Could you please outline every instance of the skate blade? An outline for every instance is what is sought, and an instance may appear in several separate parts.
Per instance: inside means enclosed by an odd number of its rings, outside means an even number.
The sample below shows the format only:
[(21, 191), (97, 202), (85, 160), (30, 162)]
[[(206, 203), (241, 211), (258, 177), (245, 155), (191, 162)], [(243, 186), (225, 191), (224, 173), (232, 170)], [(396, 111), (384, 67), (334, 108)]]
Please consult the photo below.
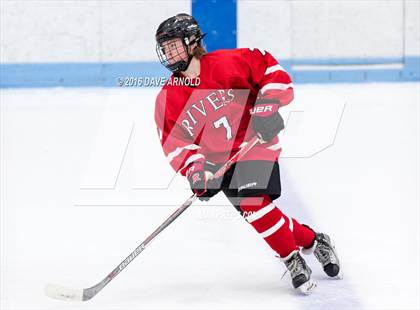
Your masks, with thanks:
[(334, 279), (340, 280), (343, 279), (343, 274), (341, 268), (341, 266), (339, 262), (337, 250), (335, 246), (335, 244), (334, 240), (330, 237), (330, 239), (332, 246), (334, 252), (338, 260), (339, 269), (339, 273), (335, 276), (331, 278)]
[(317, 286), (316, 282), (315, 282), (311, 279), (309, 280), (297, 288), (295, 289), (299, 291), (299, 293), (300, 293), (304, 295), (310, 295)]

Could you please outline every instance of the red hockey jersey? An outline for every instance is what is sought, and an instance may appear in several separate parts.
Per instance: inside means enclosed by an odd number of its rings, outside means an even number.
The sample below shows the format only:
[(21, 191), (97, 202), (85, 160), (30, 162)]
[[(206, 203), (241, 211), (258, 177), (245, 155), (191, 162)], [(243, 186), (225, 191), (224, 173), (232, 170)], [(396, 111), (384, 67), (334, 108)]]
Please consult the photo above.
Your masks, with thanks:
[[(268, 52), (252, 49), (218, 50), (204, 55), (200, 62), (200, 76), (192, 83), (186, 83), (172, 75), (157, 97), (155, 109), (155, 120), (157, 125), (159, 137), (165, 154), (172, 167), (178, 172), (184, 175), (188, 165), (197, 160), (203, 160), (216, 164), (223, 163), (245, 143), (256, 135), (250, 124), (250, 118), (252, 113), (267, 114), (276, 112), (278, 107), (286, 105), (293, 100), (293, 85), (288, 74)], [(259, 144), (240, 160), (277, 160), (281, 151), (278, 136), (269, 143)], [(278, 103), (275, 109), (254, 108), (254, 104), (257, 99), (276, 99)]]

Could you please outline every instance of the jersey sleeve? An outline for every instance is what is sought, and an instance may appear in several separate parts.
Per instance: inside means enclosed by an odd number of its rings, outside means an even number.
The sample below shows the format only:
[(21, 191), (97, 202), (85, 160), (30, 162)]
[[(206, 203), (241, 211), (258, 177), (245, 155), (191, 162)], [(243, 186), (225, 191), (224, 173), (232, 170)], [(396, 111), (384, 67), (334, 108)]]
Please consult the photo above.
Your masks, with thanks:
[(259, 91), (257, 100), (263, 101), (278, 102), (278, 107), (280, 107), (288, 104), (293, 100), (294, 96), (292, 80), (286, 71), (271, 54), (265, 51), (257, 49), (244, 49), (243, 54), (251, 71), (251, 77), (254, 84)]
[(159, 94), (156, 100), (155, 113), (155, 121), (160, 141), (165, 155), (170, 164), (175, 171), (180, 173), (185, 176), (187, 168), (190, 164), (196, 161), (205, 161), (205, 156), (199, 152), (201, 147), (193, 142), (191, 138), (189, 138), (185, 131), (176, 121), (168, 108), (167, 99), (166, 95), (167, 91), (163, 90)]

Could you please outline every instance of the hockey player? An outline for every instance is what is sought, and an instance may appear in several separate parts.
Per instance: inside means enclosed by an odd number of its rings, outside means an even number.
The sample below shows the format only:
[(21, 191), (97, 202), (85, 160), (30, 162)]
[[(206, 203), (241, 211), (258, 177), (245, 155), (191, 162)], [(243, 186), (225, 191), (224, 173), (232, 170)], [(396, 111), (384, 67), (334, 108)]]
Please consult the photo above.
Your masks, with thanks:
[[(222, 191), (237, 209), (284, 262), (290, 272), (293, 286), (304, 294), (309, 294), (316, 285), (311, 278), (311, 270), (299, 252), (313, 253), (329, 277), (340, 277), (340, 264), (333, 244), (328, 235), (314, 232), (311, 228), (284, 214), (273, 202), (281, 193), (281, 186), (278, 159), (281, 151), (277, 135), (284, 128), (283, 119), (277, 110), (293, 101), (293, 84), (288, 74), (268, 52), (252, 49), (219, 50), (207, 54), (202, 43), (204, 35), (195, 19), (187, 14), (179, 14), (160, 23), (156, 33), (157, 54), (161, 63), (173, 73), (156, 98), (155, 119), (164, 153), (173, 168), (189, 180), (192, 191), (202, 200), (207, 200)], [(233, 154), (255, 135), (260, 138), (260, 142), (219, 179), (213, 179), (213, 173)]]

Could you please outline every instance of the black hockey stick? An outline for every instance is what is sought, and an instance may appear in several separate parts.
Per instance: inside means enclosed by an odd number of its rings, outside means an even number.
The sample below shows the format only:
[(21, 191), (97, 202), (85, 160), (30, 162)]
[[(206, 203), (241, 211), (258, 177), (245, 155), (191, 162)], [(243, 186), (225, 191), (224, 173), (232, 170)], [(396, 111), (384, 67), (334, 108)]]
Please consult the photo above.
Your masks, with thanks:
[[(124, 269), (144, 250), (149, 243), (177, 218), (198, 198), (195, 194), (187, 200), (171, 215), (148, 237), (126, 258), (110, 273), (101, 281), (95, 285), (91, 287), (83, 289), (73, 289), (54, 284), (48, 284), (45, 289), (46, 295), (52, 298), (71, 301), (83, 301), (90, 300)], [(254, 137), (242, 148), (234, 155), (214, 174), (214, 178), (219, 178), (236, 162), (260, 141), (258, 137)]]

